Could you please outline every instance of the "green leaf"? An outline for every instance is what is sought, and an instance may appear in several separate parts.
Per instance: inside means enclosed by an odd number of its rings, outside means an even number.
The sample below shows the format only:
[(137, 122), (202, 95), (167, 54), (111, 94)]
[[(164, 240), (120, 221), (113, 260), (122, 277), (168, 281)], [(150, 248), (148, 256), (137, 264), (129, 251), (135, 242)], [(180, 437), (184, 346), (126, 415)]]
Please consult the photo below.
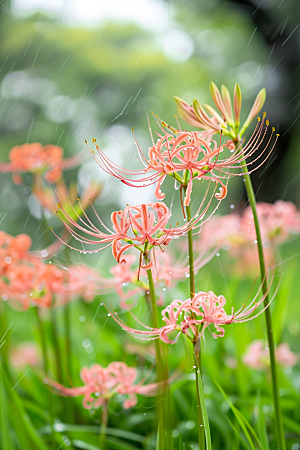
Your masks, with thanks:
[(197, 380), (199, 393), (200, 401), (203, 417), (203, 423), (205, 431), (206, 449), (207, 450), (211, 450), (211, 438), (209, 422), (206, 408), (205, 399), (202, 381), (201, 373), (199, 371), (199, 375), (197, 376)]
[(269, 443), (267, 434), (267, 430), (266, 426), (265, 417), (263, 413), (261, 397), (259, 391), (258, 396), (258, 401), (257, 399), (258, 407), (258, 431), (262, 445), (263, 449), (265, 450), (269, 450)]
[(8, 404), (4, 385), (4, 381), (3, 366), (2, 355), (0, 355), (0, 388), (1, 396), (0, 394), (1, 399), (0, 404), (0, 424), (1, 434), (2, 450), (13, 450), (14, 448), (12, 444), (7, 414), (7, 408), (11, 407)]
[(233, 404), (229, 398), (227, 396), (219, 384), (215, 381), (216, 386), (217, 386), (224, 398), (226, 400), (230, 407), (239, 424), (240, 425), (245, 436), (249, 443), (252, 450), (255, 450), (255, 446), (245, 424), (246, 420)]

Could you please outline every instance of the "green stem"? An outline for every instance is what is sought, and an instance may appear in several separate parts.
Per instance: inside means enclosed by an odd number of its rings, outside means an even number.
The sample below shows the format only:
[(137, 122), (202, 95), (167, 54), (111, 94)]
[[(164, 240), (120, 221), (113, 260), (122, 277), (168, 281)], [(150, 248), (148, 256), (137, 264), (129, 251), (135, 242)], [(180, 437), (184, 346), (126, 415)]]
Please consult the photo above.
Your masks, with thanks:
[(100, 450), (105, 450), (106, 432), (108, 421), (108, 400), (105, 400), (102, 406), (102, 421), (100, 429)]
[[(272, 322), (271, 312), (269, 306), (265, 311), (265, 315), (269, 350), (272, 381), (273, 405), (274, 403), (276, 430), (279, 450), (285, 450), (286, 448), (283, 424), (280, 405), (279, 388), (276, 364), (275, 349), (275, 345)], [(263, 295), (265, 295), (264, 304), (265, 308), (269, 304), (268, 285), (266, 274), (266, 269), (263, 251), (263, 247), (259, 223), (254, 192), (251, 180), (246, 162), (242, 160), (241, 165), (244, 176), (246, 189), (249, 201), (252, 209), (255, 227), (259, 260)]]
[[(198, 417), (199, 449), (201, 449), (200, 444), (200, 438), (201, 440), (201, 444), (205, 449), (205, 445), (202, 441), (202, 434), (205, 436), (206, 448), (207, 450), (211, 450), (211, 439), (209, 422), (206, 408), (205, 401), (202, 378), (201, 367), (201, 341), (197, 340), (198, 341), (193, 343), (194, 347), (194, 363), (196, 379), (197, 393)], [(200, 433), (201, 429), (202, 433)]]
[[(198, 430), (199, 450), (205, 450), (205, 438), (204, 421), (203, 414), (204, 412), (202, 408), (199, 393), (199, 383), (198, 377), (202, 378), (201, 365), (201, 355), (199, 351), (197, 355), (196, 373), (196, 383), (197, 395), (198, 417)], [(194, 263), (193, 240), (193, 233), (192, 229), (188, 231), (188, 240), (189, 262), (189, 266), (190, 296), (192, 300), (195, 293), (195, 276)], [(188, 223), (192, 218), (190, 206), (186, 206), (186, 211), (187, 219)]]
[(63, 376), (62, 365), (60, 349), (58, 337), (58, 332), (57, 327), (55, 310), (53, 306), (51, 306), (51, 319), (52, 331), (54, 350), (56, 369), (57, 379), (59, 383), (63, 383)]
[[(43, 367), (46, 377), (48, 374), (49, 369), (48, 358), (48, 354), (46, 341), (46, 337), (44, 331), (44, 327), (39, 314), (39, 308), (35, 306), (35, 310), (40, 337), (43, 359)], [(52, 448), (55, 448), (55, 442), (54, 438), (55, 434), (53, 427), (54, 421), (54, 412), (53, 397), (52, 393), (48, 390), (47, 389), (48, 403), (50, 406), (49, 410), (50, 412), (50, 419), (51, 431), (53, 440), (52, 444)]]
[(69, 377), (72, 381), (72, 360), (71, 353), (72, 349), (71, 340), (71, 311), (70, 306), (72, 306), (68, 303), (65, 305), (64, 312), (65, 335), (65, 347), (66, 355), (67, 367), (67, 371), (69, 375)]
[(42, 349), (43, 361), (43, 366), (45, 374), (46, 376), (48, 373), (48, 359), (47, 350), (46, 339), (44, 331), (44, 328), (39, 314), (39, 310), (38, 307), (35, 307), (35, 311), (37, 319), (37, 321), (40, 337), (41, 345)]
[[(159, 407), (159, 427), (158, 429), (159, 449), (163, 450), (165, 446), (165, 430), (164, 426), (165, 418), (165, 408), (164, 401), (165, 387), (160, 390), (158, 409)], [(151, 306), (153, 319), (153, 324), (154, 328), (160, 328), (157, 308), (154, 284), (152, 272), (151, 268), (147, 270), (149, 289), (151, 302)], [(159, 383), (163, 383), (165, 380), (163, 363), (162, 358), (161, 343), (159, 339), (155, 340), (156, 359), (157, 379)], [(147, 265), (150, 261), (148, 254), (144, 253), (145, 262)]]

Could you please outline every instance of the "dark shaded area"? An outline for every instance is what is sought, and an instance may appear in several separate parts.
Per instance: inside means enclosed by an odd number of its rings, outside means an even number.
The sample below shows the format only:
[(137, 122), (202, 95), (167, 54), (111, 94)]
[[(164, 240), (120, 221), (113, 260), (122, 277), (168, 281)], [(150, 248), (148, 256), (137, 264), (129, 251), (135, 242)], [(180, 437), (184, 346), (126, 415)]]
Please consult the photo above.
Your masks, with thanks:
[[(299, 128), (300, 90), (300, 42), (299, 35), (300, 1), (278, 2), (277, 6), (249, 0), (228, 0), (247, 15), (270, 50), (270, 56), (277, 64), (276, 70), (280, 78), (279, 88), (276, 92), (276, 99), (268, 95), (266, 109), (271, 123), (275, 125), (276, 129), (280, 134), (280, 138), (276, 146), (274, 153), (269, 162), (268, 177), (263, 179), (265, 183), (261, 184), (264, 168), (258, 172), (254, 172), (252, 176), (255, 189), (259, 191), (257, 196), (258, 200), (272, 202), (279, 197), (295, 201), (297, 193), (286, 189), (278, 182), (282, 171), (282, 167), (294, 160), (294, 165), (291, 171), (291, 179), (297, 175), (296, 169), (300, 169), (298, 149), (294, 147)], [(268, 79), (265, 85), (268, 89)]]

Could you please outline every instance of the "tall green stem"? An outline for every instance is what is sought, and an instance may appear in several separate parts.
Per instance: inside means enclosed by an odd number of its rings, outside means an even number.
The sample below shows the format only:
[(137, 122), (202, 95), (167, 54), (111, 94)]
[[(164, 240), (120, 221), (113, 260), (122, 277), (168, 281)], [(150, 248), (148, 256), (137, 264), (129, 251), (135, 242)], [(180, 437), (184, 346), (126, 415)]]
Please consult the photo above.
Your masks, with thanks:
[[(158, 409), (159, 407), (159, 426), (158, 428), (159, 450), (164, 450), (165, 442), (165, 433), (164, 424), (165, 414), (164, 395), (165, 389), (162, 387), (160, 391)], [(159, 323), (156, 301), (154, 284), (152, 272), (151, 267), (147, 272), (148, 278), (150, 297), (151, 301), (151, 305), (153, 320), (153, 324), (154, 328), (160, 328)], [(161, 343), (159, 339), (155, 339), (156, 360), (157, 378), (159, 383), (163, 383), (165, 380), (164, 374), (164, 370), (162, 358)], [(145, 263), (148, 264), (150, 261), (147, 253), (144, 254)]]
[(105, 400), (102, 406), (102, 421), (100, 429), (100, 450), (105, 450), (106, 432), (108, 421), (108, 400)]
[[(275, 413), (276, 431), (278, 443), (278, 448), (281, 450), (286, 450), (283, 424), (282, 419), (280, 404), (279, 389), (275, 353), (275, 345), (270, 307), (265, 310), (265, 315), (268, 341), (270, 360), (272, 383), (273, 400)], [(264, 258), (262, 241), (258, 217), (257, 213), (255, 196), (250, 176), (248, 170), (246, 162), (242, 160), (241, 164), (242, 170), (244, 174), (245, 184), (249, 201), (252, 209), (256, 233), (257, 244), (259, 259), (263, 296), (265, 295), (264, 304), (266, 307), (269, 303), (268, 288), (268, 284), (266, 276), (266, 268)]]
[(42, 322), (39, 314), (39, 310), (38, 307), (35, 307), (35, 311), (37, 319), (37, 321), (40, 337), (41, 345), (42, 349), (43, 361), (43, 368), (46, 376), (48, 373), (48, 357), (47, 350), (46, 339)]
[(56, 365), (57, 379), (59, 383), (63, 383), (63, 376), (62, 365), (60, 349), (58, 337), (58, 333), (57, 326), (55, 310), (53, 304), (51, 307), (51, 319), (52, 331), (54, 350), (55, 359)]
[[(198, 430), (199, 450), (205, 450), (205, 434), (203, 417), (203, 413), (200, 400), (199, 389), (198, 377), (202, 377), (201, 368), (201, 355), (200, 350), (197, 354), (197, 364), (195, 364), (196, 378), (197, 399), (198, 413)], [(188, 231), (188, 240), (189, 262), (189, 266), (190, 296), (192, 300), (195, 293), (195, 278), (194, 263), (193, 240), (193, 233), (192, 229)], [(186, 206), (186, 211), (187, 219), (188, 223), (192, 218), (191, 214), (191, 210), (190, 206)], [(195, 358), (196, 361), (196, 355)]]

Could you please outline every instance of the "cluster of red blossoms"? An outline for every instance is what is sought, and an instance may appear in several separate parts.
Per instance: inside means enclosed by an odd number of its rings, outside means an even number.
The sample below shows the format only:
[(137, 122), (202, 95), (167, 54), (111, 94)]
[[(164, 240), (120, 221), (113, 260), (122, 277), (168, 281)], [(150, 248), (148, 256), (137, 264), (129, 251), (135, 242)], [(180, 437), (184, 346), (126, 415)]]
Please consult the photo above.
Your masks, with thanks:
[(55, 183), (61, 178), (63, 170), (72, 168), (77, 165), (82, 160), (82, 156), (78, 155), (74, 157), (63, 159), (63, 149), (58, 146), (50, 144), (44, 146), (40, 143), (36, 142), (37, 143), (29, 143), (19, 146), (15, 146), (10, 150), (9, 157), (10, 162), (6, 163), (2, 162), (0, 165), (0, 170), (4, 172), (13, 172), (13, 180), (17, 185), (22, 183), (21, 173), (29, 172), (37, 174), (44, 173), (46, 180), (50, 183)]
[[(25, 234), (21, 234), (15, 237), (11, 236), (0, 230), (0, 253), (1, 257), (0, 276), (0, 285), (2, 300), (6, 301), (8, 300), (17, 308), (25, 310), (31, 305), (47, 308), (64, 304), (77, 297), (83, 298), (87, 301), (92, 301), (96, 293), (96, 284), (94, 281), (96, 274), (93, 270), (84, 266), (71, 266), (67, 268), (60, 268), (53, 264), (44, 263), (39, 254), (34, 252), (30, 252), (31, 243), (31, 238)], [(40, 254), (49, 254), (49, 250), (45, 250)]]

